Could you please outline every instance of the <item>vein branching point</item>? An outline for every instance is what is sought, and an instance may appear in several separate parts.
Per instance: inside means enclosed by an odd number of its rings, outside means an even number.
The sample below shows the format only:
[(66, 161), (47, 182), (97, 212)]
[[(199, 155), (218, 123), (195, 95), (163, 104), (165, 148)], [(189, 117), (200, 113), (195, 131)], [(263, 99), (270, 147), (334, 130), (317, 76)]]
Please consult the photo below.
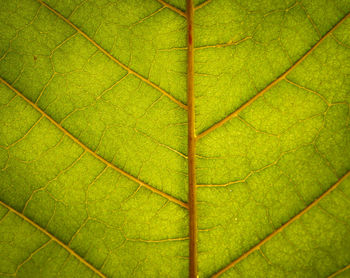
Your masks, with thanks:
[[(273, 231), (273, 232), (266, 237), (257, 244), (230, 263), (210, 277), (212, 278), (216, 278), (220, 276), (246, 258), (254, 252), (260, 249), (263, 245), (285, 229), (309, 211), (314, 207), (327, 196), (332, 192), (345, 180), (350, 176), (350, 170), (340, 178), (322, 194), (293, 217), (291, 218), (281, 226)], [(334, 277), (333, 275), (329, 277)]]
[[(68, 24), (87, 40), (92, 44), (100, 51), (117, 64), (129, 73), (133, 75), (158, 91), (182, 108), (186, 110), (187, 106), (170, 94), (151, 81), (135, 71), (120, 61), (107, 51), (100, 45), (83, 31), (57, 11), (41, 0), (37, 0), (41, 5), (45, 7), (57, 16)], [(170, 5), (166, 6), (169, 8)]]
[(0, 76), (0, 81), (19, 96), (36, 110), (40, 113), (46, 118), (67, 136), (87, 152), (96, 158), (109, 167), (113, 169), (129, 179), (159, 195), (162, 196), (170, 201), (175, 203), (179, 205), (184, 208), (188, 209), (188, 204), (178, 199), (173, 196), (162, 191), (142, 181), (123, 170), (101, 156), (86, 145), (73, 135), (54, 119), (37, 105), (30, 100), (10, 84), (1, 77)]
[(7, 204), (1, 201), (0, 200), (0, 205), (4, 207), (25, 221), (33, 226), (38, 230), (46, 235), (50, 240), (55, 242), (65, 249), (68, 253), (74, 257), (86, 266), (100, 277), (105, 278), (107, 277), (99, 270), (82, 257), (73, 250), (66, 244), (53, 235), (33, 221)]
[(258, 99), (261, 97), (268, 91), (282, 80), (286, 80), (287, 75), (290, 73), (299, 65), (311, 54), (312, 54), (317, 47), (328, 37), (347, 19), (350, 17), (350, 13), (348, 13), (335, 25), (325, 34), (301, 57), (282, 74), (263, 89), (255, 95), (233, 112), (211, 126), (199, 134), (198, 135), (198, 139), (200, 139), (223, 125), (230, 120), (238, 116), (242, 111), (248, 107)]

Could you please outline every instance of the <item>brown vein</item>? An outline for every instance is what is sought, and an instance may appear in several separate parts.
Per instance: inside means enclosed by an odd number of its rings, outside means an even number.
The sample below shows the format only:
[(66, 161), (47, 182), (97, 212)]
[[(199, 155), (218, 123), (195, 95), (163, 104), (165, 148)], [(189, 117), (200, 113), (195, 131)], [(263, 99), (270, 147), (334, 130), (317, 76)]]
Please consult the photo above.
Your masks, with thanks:
[(244, 179), (228, 182), (224, 184), (198, 184), (197, 187), (226, 187), (234, 184), (241, 183), (245, 183), (250, 176), (254, 174), (255, 171), (250, 172), (245, 178), (242, 178)]
[(154, 88), (170, 99), (172, 101), (181, 107), (186, 110), (187, 109), (187, 105), (183, 104), (182, 102), (178, 100), (163, 89), (158, 86), (152, 82), (136, 72), (124, 64), (113, 56), (90, 37), (68, 19), (64, 17), (64, 16), (54, 9), (52, 8), (41, 0), (37, 0), (39, 3), (48, 9), (61, 19), (71, 26), (73, 28), (92, 44), (99, 50), (129, 73), (132, 74), (138, 78)]
[(345, 271), (350, 269), (350, 264), (348, 265), (332, 274), (329, 276), (328, 277), (328, 278), (332, 278), (335, 277), (341, 273)]
[(195, 50), (198, 50), (210, 48), (219, 48), (226, 47), (234, 45), (236, 45), (253, 38), (250, 36), (248, 36), (244, 38), (237, 41), (232, 41), (225, 43), (213, 45), (200, 46), (195, 48)]
[(48, 245), (51, 243), (51, 239), (50, 239), (47, 241), (33, 252), (23, 261), (17, 266), (15, 273), (10, 276), (14, 276), (14, 275), (18, 276), (18, 272), (20, 269), (22, 267), (28, 262), (31, 260), (32, 260), (33, 256), (39, 252), (43, 249)]
[(186, 14), (181, 10), (168, 3), (163, 0), (156, 0), (164, 6), (168, 8), (182, 16), (186, 18)]
[(310, 49), (296, 62), (286, 71), (261, 91), (253, 97), (232, 113), (227, 116), (223, 119), (213, 125), (198, 135), (198, 139), (202, 138), (211, 132), (215, 130), (233, 118), (237, 117), (239, 113), (249, 106), (259, 98), (262, 96), (270, 89), (282, 80), (284, 80), (289, 73), (293, 70), (309, 56), (327, 37), (331, 35), (331, 33), (337, 29), (350, 15), (350, 13), (348, 13), (331, 29)]
[(194, 34), (193, 25), (194, 9), (192, 0), (187, 0), (186, 4), (187, 20), (187, 92), (188, 114), (188, 182), (189, 222), (189, 234), (190, 238), (189, 247), (189, 278), (197, 278), (197, 209), (196, 205), (197, 199), (196, 193), (197, 189), (196, 184), (196, 167), (195, 163), (196, 155), (196, 144), (195, 123), (195, 119), (194, 74)]
[(334, 184), (316, 199), (306, 207), (293, 217), (290, 219), (284, 224), (278, 228), (257, 244), (232, 262), (223, 268), (218, 272), (212, 276), (211, 277), (213, 278), (218, 277), (228, 270), (230, 269), (247, 257), (255, 251), (259, 250), (262, 245), (264, 244), (276, 235), (283, 231), (283, 230), (302, 216), (309, 211), (314, 207), (323, 199), (338, 187), (346, 178), (350, 176), (350, 171), (349, 171), (343, 176)]
[(83, 143), (69, 132), (62, 126), (58, 123), (50, 116), (35, 104), (2, 78), (0, 76), (0, 81), (2, 82), (9, 88), (22, 98), (35, 109), (48, 119), (52, 123), (59, 129), (68, 137), (71, 139), (86, 151), (105, 164), (111, 168), (112, 168), (129, 179), (148, 189), (157, 194), (187, 209), (188, 209), (188, 204), (166, 193), (147, 184), (121, 169), (116, 166), (102, 157), (94, 151), (92, 150)]
[(184, 237), (180, 238), (172, 238), (166, 239), (152, 240), (142, 239), (138, 239), (126, 238), (126, 240), (135, 242), (139, 242), (154, 243), (172, 242), (175, 241), (184, 241), (190, 239), (187, 237)]
[(83, 258), (74, 251), (67, 245), (50, 233), (33, 221), (24, 215), (5, 203), (1, 201), (0, 200), (0, 204), (30, 224), (39, 230), (51, 239), (57, 243), (82, 263), (94, 272), (101, 277), (107, 278), (106, 277), (106, 276), (97, 269)]
[(207, 0), (202, 3), (198, 5), (193, 9), (196, 10), (197, 10), (205, 6), (211, 2), (213, 0)]

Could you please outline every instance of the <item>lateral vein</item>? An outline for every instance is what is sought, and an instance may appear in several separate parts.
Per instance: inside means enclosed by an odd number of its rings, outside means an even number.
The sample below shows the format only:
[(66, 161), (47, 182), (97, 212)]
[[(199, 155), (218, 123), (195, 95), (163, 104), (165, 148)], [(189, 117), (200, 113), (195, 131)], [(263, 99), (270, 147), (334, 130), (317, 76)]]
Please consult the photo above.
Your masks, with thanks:
[(328, 277), (328, 278), (332, 278), (337, 276), (341, 273), (345, 271), (350, 269), (350, 264), (348, 264), (348, 265), (344, 267), (341, 269), (340, 269), (329, 276)]
[(33, 102), (27, 98), (15, 88), (6, 81), (0, 76), (0, 81), (13, 91), (24, 100), (45, 117), (68, 137), (71, 139), (86, 151), (105, 164), (131, 180), (157, 194), (162, 196), (170, 201), (175, 203), (187, 209), (188, 209), (188, 204), (150, 185), (138, 179), (130, 174), (119, 168), (92, 150), (73, 135), (69, 132), (62, 126), (58, 123), (50, 116)]
[(212, 0), (207, 0), (202, 3), (198, 5), (194, 8), (195, 11), (202, 8), (203, 7), (210, 3)]
[(164, 6), (168, 8), (182, 16), (186, 18), (186, 15), (184, 11), (183, 13), (183, 11), (168, 3), (163, 0), (156, 0)]
[(323, 199), (338, 187), (344, 180), (350, 176), (350, 171), (348, 171), (345, 175), (341, 177), (338, 181), (329, 188), (322, 194), (297, 214), (281, 226), (274, 231), (253, 247), (226, 266), (219, 271), (215, 274), (210, 277), (214, 278), (218, 277), (233, 267), (251, 254), (255, 251), (260, 249), (261, 246), (267, 242), (276, 235), (283, 231), (283, 230), (302, 216), (309, 211), (314, 207)]
[(101, 277), (106, 278), (106, 276), (100, 271), (92, 265), (79, 255), (67, 245), (46, 230), (35, 222), (5, 203), (0, 200), (0, 204), (4, 207), (24, 220), (39, 230), (51, 239), (57, 243), (82, 263), (94, 272)]
[(37, 0), (38, 2), (52, 12), (58, 17), (64, 21), (77, 31), (79, 33), (99, 50), (129, 73), (132, 74), (141, 80), (154, 88), (170, 99), (172, 101), (182, 108), (186, 110), (187, 106), (160, 87), (141, 75), (130, 68), (113, 56), (90, 37), (78, 27), (74, 24), (72, 22), (57, 11), (41, 0)]
[(350, 13), (348, 13), (331, 29), (310, 49), (297, 61), (286, 71), (257, 94), (250, 99), (236, 110), (232, 113), (227, 116), (204, 131), (198, 135), (198, 139), (202, 138), (211, 132), (215, 130), (233, 118), (237, 117), (239, 113), (243, 111), (244, 109), (248, 107), (259, 98), (262, 96), (270, 89), (282, 80), (284, 80), (289, 73), (293, 70), (309, 56), (324, 40), (332, 34), (332, 32), (336, 30), (346, 19), (350, 17)]

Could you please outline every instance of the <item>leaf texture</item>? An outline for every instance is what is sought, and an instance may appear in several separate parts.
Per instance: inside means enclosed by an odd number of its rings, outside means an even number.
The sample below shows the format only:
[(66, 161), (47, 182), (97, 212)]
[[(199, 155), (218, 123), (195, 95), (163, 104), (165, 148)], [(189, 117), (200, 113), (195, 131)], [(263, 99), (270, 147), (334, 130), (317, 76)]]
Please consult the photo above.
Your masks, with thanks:
[(0, 242), (0, 277), (198, 277), (350, 277), (350, 36), (350, 2), (346, 0), (284, 0), (238, 1), (220, 0), (96, 0), (0, 0)]

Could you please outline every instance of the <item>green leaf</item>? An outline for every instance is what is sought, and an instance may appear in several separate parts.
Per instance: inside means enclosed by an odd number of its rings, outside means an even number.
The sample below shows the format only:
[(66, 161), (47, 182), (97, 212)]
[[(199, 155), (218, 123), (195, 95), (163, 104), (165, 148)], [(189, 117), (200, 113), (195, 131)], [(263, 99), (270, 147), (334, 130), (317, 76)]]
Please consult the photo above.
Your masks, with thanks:
[(249, 277), (350, 277), (350, 0), (302, 0), (236, 0), (146, 0), (0, 0), (0, 277), (189, 277)]

